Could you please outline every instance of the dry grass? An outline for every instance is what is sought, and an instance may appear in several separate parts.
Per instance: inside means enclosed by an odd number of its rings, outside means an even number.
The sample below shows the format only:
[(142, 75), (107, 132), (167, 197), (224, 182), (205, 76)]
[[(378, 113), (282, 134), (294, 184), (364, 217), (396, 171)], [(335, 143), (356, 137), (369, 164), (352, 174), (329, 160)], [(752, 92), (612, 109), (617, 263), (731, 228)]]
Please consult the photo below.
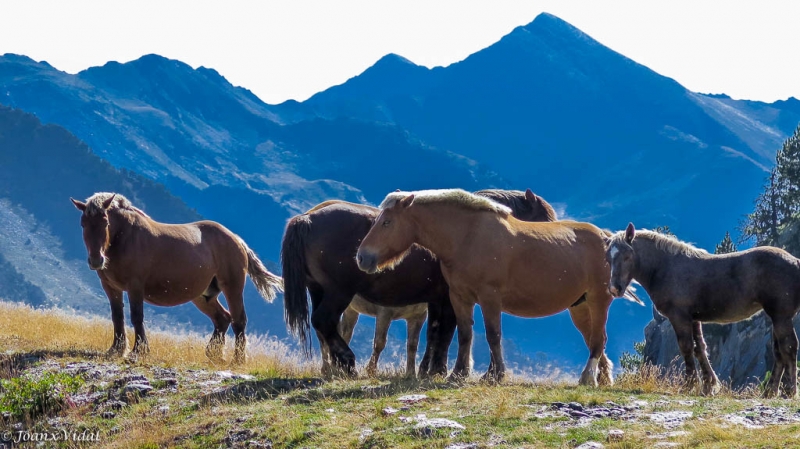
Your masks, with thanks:
[[(113, 328), (109, 319), (80, 317), (58, 310), (37, 310), (25, 305), (0, 301), (0, 350), (22, 352), (43, 351), (69, 357), (84, 358), (88, 356), (104, 357), (113, 339)], [(162, 365), (178, 368), (194, 368), (227, 369), (237, 372), (254, 372), (288, 376), (306, 376), (317, 370), (299, 354), (277, 340), (248, 335), (248, 359), (245, 364), (236, 366), (226, 363), (222, 365), (212, 363), (204, 354), (208, 338), (195, 334), (176, 334), (156, 331), (148, 333), (151, 353), (143, 361), (150, 364)], [(233, 355), (232, 339), (229, 335), (225, 353), (228, 359)], [(130, 330), (128, 334), (129, 348), (133, 341), (133, 334)]]
[[(635, 373), (625, 373), (618, 376), (615, 380), (615, 388), (641, 393), (652, 394), (669, 394), (673, 395), (684, 394), (700, 394), (700, 381), (694, 391), (688, 391), (684, 386), (683, 371), (674, 369), (666, 370), (661, 367), (645, 364)], [(747, 399), (760, 397), (760, 392), (757, 387), (753, 386), (737, 390), (732, 390), (729, 384), (722, 383), (714, 396), (722, 398)]]

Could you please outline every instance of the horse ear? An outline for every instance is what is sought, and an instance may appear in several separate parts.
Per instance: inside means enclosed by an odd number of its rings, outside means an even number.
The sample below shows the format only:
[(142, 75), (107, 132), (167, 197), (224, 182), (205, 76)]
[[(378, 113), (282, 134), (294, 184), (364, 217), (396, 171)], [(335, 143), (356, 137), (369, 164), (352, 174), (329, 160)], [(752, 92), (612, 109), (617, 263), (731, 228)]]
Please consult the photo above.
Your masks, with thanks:
[(401, 190), (400, 189), (396, 189), (395, 192), (401, 192)]
[(527, 200), (532, 203), (537, 203), (539, 200), (538, 196), (536, 195), (528, 188), (527, 190), (526, 188), (525, 196), (526, 200)]
[(626, 229), (625, 234), (625, 239), (626, 243), (631, 244), (635, 236), (635, 228), (633, 224), (634, 223), (629, 223), (629, 224)]
[(113, 202), (116, 196), (116, 193), (102, 203), (102, 205), (103, 209), (108, 210)]
[(398, 202), (398, 203), (402, 208), (406, 208), (412, 205), (413, 202), (415, 198), (415, 194), (410, 194)]
[(86, 209), (86, 203), (70, 198), (71, 201), (74, 205), (79, 211), (84, 212)]

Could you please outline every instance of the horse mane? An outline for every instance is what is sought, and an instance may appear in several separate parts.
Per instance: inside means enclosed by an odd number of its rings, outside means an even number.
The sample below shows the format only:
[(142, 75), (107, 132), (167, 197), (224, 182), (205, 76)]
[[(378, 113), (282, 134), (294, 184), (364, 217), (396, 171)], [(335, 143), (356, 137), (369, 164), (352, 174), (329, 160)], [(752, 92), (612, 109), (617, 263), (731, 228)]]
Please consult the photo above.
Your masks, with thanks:
[(510, 208), (487, 198), (473, 194), (461, 189), (442, 189), (440, 190), (424, 190), (412, 192), (393, 192), (386, 196), (380, 206), (383, 209), (394, 206), (400, 200), (411, 194), (415, 194), (414, 204), (449, 204), (472, 210), (493, 212), (507, 217), (512, 212)]
[[(534, 206), (526, 198), (525, 192), (519, 190), (485, 189), (475, 192), (475, 195), (481, 196), (507, 206), (512, 209), (512, 213), (517, 217), (523, 216), (527, 213), (534, 213)], [(543, 216), (544, 221), (557, 221), (557, 215), (554, 208), (545, 200), (541, 196), (535, 195), (538, 201), (538, 206), (542, 209), (535, 212), (540, 212)]]
[(103, 203), (115, 194), (114, 199), (109, 209), (114, 209), (132, 212), (142, 215), (146, 218), (151, 218), (140, 209), (132, 205), (132, 204), (124, 195), (107, 192), (98, 192), (89, 197), (86, 201), (86, 213), (89, 217), (100, 213), (103, 209)]
[[(635, 234), (634, 241), (641, 238), (648, 240), (653, 241), (657, 249), (663, 250), (672, 255), (683, 255), (693, 257), (706, 256), (710, 254), (705, 250), (694, 246), (686, 242), (679, 240), (675, 236), (663, 234), (658, 232), (647, 230), (636, 230)], [(612, 241), (624, 241), (625, 231), (620, 231), (612, 235)]]

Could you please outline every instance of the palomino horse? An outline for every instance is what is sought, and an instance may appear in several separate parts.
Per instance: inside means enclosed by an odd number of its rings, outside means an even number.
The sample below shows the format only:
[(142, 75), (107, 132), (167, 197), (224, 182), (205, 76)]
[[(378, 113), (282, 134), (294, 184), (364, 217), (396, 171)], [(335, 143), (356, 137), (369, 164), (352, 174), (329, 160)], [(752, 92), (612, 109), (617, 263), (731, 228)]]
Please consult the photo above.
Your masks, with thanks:
[(491, 355), (491, 362), (485, 378), (500, 381), (505, 371), (501, 345), (501, 315), (503, 311), (522, 317), (543, 317), (563, 311), (585, 296), (589, 322), (587, 342), (591, 356), (580, 378), (581, 384), (597, 385), (597, 371), (606, 343), (605, 323), (612, 298), (608, 291), (609, 266), (604, 259), (604, 232), (590, 224), (566, 221), (536, 223), (522, 222), (513, 217), (509, 208), (462, 190), (434, 190), (417, 192), (397, 192), (389, 194), (381, 205), (381, 212), (357, 251), (358, 267), (369, 274), (400, 265), (414, 243), (426, 248), (439, 258), (443, 274), (450, 288), (450, 298), (456, 316), (459, 338), (458, 357), (451, 378), (460, 378), (469, 374), (474, 304), (480, 304), (484, 318)]
[[(392, 321), (402, 319), (406, 321), (407, 327), (407, 340), (406, 375), (413, 376), (416, 372), (416, 357), (421, 330), (427, 316), (427, 304), (423, 303), (397, 307), (381, 306), (370, 302), (356, 295), (344, 313), (339, 324), (339, 333), (349, 346), (352, 337), (354, 328), (361, 313), (376, 318), (375, 329), (373, 341), (373, 351), (366, 367), (367, 375), (375, 376), (380, 356), (386, 345), (389, 327)], [(320, 346), (322, 351), (323, 373), (328, 373), (332, 371), (330, 364), (330, 353), (324, 341), (320, 341)]]
[[(123, 292), (127, 292), (131, 309), (131, 321), (135, 331), (133, 354), (145, 354), (149, 349), (143, 322), (143, 302), (161, 306), (175, 306), (191, 301), (212, 320), (215, 330), (206, 351), (210, 358), (220, 360), (227, 330), (231, 324), (236, 338), (234, 362), (239, 364), (245, 360), (245, 329), (247, 320), (243, 302), (243, 292), (246, 276), (249, 274), (261, 296), (271, 303), (282, 288), (282, 279), (269, 272), (243, 240), (218, 223), (205, 221), (188, 224), (164, 224), (155, 221), (121, 195), (110, 193), (96, 193), (84, 202), (71, 199), (76, 208), (82, 212), (83, 239), (87, 249), (89, 268), (96, 271), (110, 303), (115, 338), (108, 354), (122, 356), (127, 348), (123, 309)], [(224, 294), (230, 309), (230, 313), (217, 301), (220, 291)]]
[(698, 359), (702, 373), (702, 394), (714, 394), (718, 380), (709, 362), (701, 326), (702, 322), (730, 323), (743, 320), (763, 309), (773, 322), (773, 336), (774, 366), (764, 394), (769, 397), (777, 395), (783, 379), (783, 393), (795, 398), (798, 342), (792, 321), (800, 307), (800, 261), (785, 251), (774, 247), (759, 247), (736, 253), (713, 255), (673, 238), (651, 231), (636, 231), (632, 223), (625, 230), (608, 238), (606, 256), (612, 268), (608, 290), (614, 294), (630, 284), (632, 279), (638, 281), (649, 294), (657, 310), (669, 320), (675, 331), (679, 347), (685, 362), (686, 385), (692, 387), (698, 382), (694, 356)]
[[(308, 211), (289, 220), (283, 240), (281, 256), (286, 290), (284, 297), (286, 325), (309, 349), (311, 342), (308, 336), (312, 324), (322, 344), (328, 347), (334, 364), (350, 374), (354, 374), (355, 356), (337, 329), (340, 317), (356, 294), (376, 305), (395, 307), (424, 303), (428, 305), (427, 349), (420, 366), (421, 375), (447, 374), (447, 351), (455, 329), (455, 320), (449, 298), (447, 285), (442, 276), (439, 264), (427, 251), (417, 247), (411, 248), (405, 261), (392, 272), (368, 275), (359, 270), (355, 260), (355, 253), (362, 238), (366, 235), (379, 213), (374, 207), (333, 200), (324, 202)], [(521, 218), (533, 220), (546, 220), (556, 217), (553, 208), (545, 201), (531, 192), (489, 190), (480, 193), (508, 203)], [(306, 290), (311, 298), (312, 313), (309, 312)]]

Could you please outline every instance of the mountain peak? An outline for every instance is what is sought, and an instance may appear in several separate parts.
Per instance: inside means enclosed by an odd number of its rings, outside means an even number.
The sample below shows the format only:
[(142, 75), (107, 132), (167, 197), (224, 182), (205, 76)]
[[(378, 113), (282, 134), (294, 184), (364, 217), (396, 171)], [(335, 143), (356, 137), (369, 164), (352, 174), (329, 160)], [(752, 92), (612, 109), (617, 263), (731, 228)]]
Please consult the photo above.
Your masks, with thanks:
[(558, 17), (549, 13), (543, 12), (537, 16), (534, 20), (526, 25), (515, 28), (508, 36), (528, 36), (532, 35), (542, 38), (556, 38), (562, 40), (582, 40), (580, 41), (595, 43), (596, 41), (579, 29)]

